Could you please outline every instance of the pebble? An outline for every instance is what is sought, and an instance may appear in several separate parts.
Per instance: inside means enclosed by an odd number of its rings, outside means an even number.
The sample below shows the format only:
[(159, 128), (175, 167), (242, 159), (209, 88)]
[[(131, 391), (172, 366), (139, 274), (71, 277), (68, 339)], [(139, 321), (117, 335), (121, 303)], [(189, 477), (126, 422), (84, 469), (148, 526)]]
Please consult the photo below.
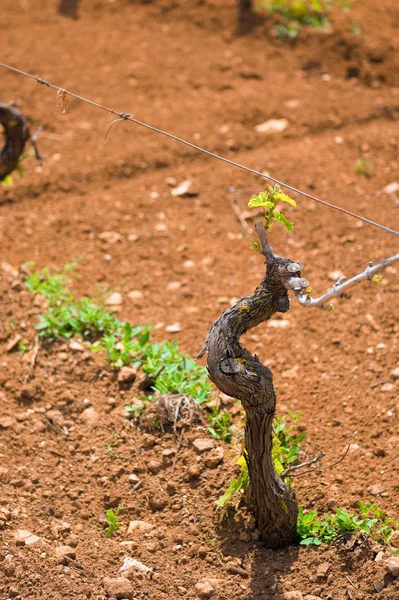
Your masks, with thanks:
[(399, 379), (399, 367), (395, 368), (391, 373), (391, 377), (392, 376), (394, 380)]
[(167, 506), (168, 502), (167, 498), (165, 496), (152, 494), (153, 495), (150, 495), (148, 500), (150, 506), (153, 511), (161, 511)]
[(160, 461), (156, 460), (150, 460), (147, 467), (149, 472), (153, 474), (158, 474), (160, 471), (162, 467), (162, 463)]
[(126, 384), (131, 383), (136, 380), (137, 374), (137, 369), (132, 367), (122, 366), (119, 371), (118, 374), (118, 383)]
[(276, 320), (271, 320), (267, 321), (267, 326), (273, 328), (286, 328), (290, 326), (290, 321), (282, 319), (274, 319)]
[(327, 577), (328, 572), (330, 569), (330, 564), (327, 562), (323, 562), (317, 567), (316, 576), (317, 579), (323, 579), (326, 577)]
[(75, 559), (76, 558), (76, 554), (73, 548), (69, 546), (65, 545), (55, 548), (55, 555), (59, 564), (67, 564), (67, 558)]
[(384, 558), (384, 553), (383, 551), (379, 551), (375, 557), (374, 561), (377, 562), (381, 562)]
[(99, 413), (92, 407), (87, 407), (81, 414), (80, 418), (83, 422), (92, 427), (94, 427), (95, 426), (97, 422), (99, 417)]
[(12, 427), (17, 423), (16, 419), (15, 419), (11, 417), (3, 417), (1, 418), (0, 419), (0, 429), (7, 429)]
[(148, 522), (139, 520), (132, 520), (134, 521), (130, 521), (127, 532), (128, 535), (133, 535), (133, 538), (136, 534), (141, 535), (150, 532), (153, 528), (152, 524)]
[(384, 392), (390, 392), (394, 389), (394, 385), (393, 384), (388, 382), (381, 386), (381, 391)]
[(204, 578), (198, 582), (195, 586), (196, 593), (201, 600), (208, 600), (212, 598), (216, 595), (217, 588), (217, 584), (216, 580)]
[(322, 600), (319, 596), (311, 595), (306, 595), (304, 598), (304, 600)]
[(385, 486), (377, 484), (373, 485), (368, 488), (369, 493), (374, 496), (377, 496), (384, 492), (385, 492), (386, 489)]
[(392, 534), (390, 542), (393, 547), (398, 548), (399, 548), (399, 531), (393, 531)]
[(15, 536), (17, 544), (22, 545), (31, 546), (36, 544), (40, 541), (40, 537), (37, 536), (28, 530), (20, 530), (20, 529), (16, 531)]
[(169, 332), (170, 333), (177, 333), (181, 331), (182, 330), (181, 325), (179, 322), (175, 322), (175, 323), (169, 325), (165, 327), (165, 331)]
[(123, 302), (122, 295), (118, 292), (113, 292), (105, 301), (105, 305), (108, 306), (118, 306), (122, 304)]
[(393, 194), (399, 191), (399, 182), (394, 181), (389, 184), (386, 185), (383, 189), (384, 192), (388, 194)]
[(144, 564), (137, 560), (130, 557), (125, 557), (123, 564), (119, 571), (124, 577), (129, 579), (136, 575), (140, 576), (147, 575), (152, 572), (152, 569), (148, 567)]
[(129, 580), (124, 577), (113, 578), (105, 577), (102, 582), (104, 588), (106, 592), (111, 598), (115, 598), (119, 600), (131, 600), (133, 597), (134, 589), (132, 585)]
[(84, 350), (85, 348), (83, 345), (78, 342), (74, 340), (73, 340), (69, 343), (69, 347), (71, 350), (79, 352)]
[(388, 572), (394, 577), (399, 577), (399, 555), (394, 555), (396, 556), (391, 556), (386, 562), (385, 564)]
[(198, 192), (193, 188), (193, 184), (191, 180), (186, 180), (182, 182), (176, 187), (171, 190), (171, 195), (174, 197), (194, 197), (198, 196)]
[(303, 596), (301, 592), (299, 591), (287, 591), (273, 596), (273, 600), (303, 600)]
[(236, 564), (232, 561), (230, 561), (226, 563), (225, 567), (227, 572), (231, 574), (236, 574), (241, 576), (242, 577), (247, 578), (249, 577), (249, 573), (244, 569)]
[(217, 467), (218, 466), (223, 462), (224, 456), (224, 452), (222, 447), (218, 447), (210, 452), (206, 457), (204, 462), (207, 467), (212, 469)]
[(335, 282), (341, 277), (343, 276), (343, 274), (342, 272), (337, 270), (338, 271), (332, 271), (328, 273), (328, 279)]
[(215, 442), (212, 440), (208, 438), (198, 438), (193, 441), (193, 445), (194, 449), (197, 454), (201, 454), (205, 452), (209, 452), (211, 450), (215, 447)]
[(287, 119), (283, 118), (284, 119), (270, 119), (258, 125), (254, 128), (256, 132), (260, 133), (271, 134), (281, 132), (287, 128), (289, 123)]
[(133, 485), (136, 485), (138, 482), (139, 484), (140, 478), (135, 474), (130, 474), (128, 478), (129, 483)]
[(119, 242), (121, 242), (122, 238), (120, 234), (116, 232), (109, 231), (105, 231), (101, 233), (100, 233), (98, 237), (102, 241), (109, 244), (115, 244)]
[(132, 290), (127, 294), (129, 298), (130, 299), (134, 301), (135, 300), (139, 300), (143, 298), (144, 296), (143, 292), (139, 290)]

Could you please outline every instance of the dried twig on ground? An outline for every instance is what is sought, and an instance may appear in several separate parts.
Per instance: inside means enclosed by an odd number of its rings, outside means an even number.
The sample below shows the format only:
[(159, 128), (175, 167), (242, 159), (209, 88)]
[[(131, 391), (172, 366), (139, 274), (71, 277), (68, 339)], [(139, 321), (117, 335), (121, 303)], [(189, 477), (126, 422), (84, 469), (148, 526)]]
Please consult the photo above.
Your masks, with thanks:
[(28, 367), (24, 370), (22, 375), (24, 383), (27, 383), (35, 367), (36, 361), (40, 346), (39, 336), (36, 336), (35, 343), (33, 349), (32, 349)]

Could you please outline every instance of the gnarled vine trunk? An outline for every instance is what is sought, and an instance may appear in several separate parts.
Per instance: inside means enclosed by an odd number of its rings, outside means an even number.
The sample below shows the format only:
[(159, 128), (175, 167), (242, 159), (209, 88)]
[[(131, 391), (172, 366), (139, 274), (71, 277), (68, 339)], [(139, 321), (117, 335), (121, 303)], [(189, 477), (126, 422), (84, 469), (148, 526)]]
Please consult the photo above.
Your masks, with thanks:
[(257, 223), (256, 227), (261, 240), (263, 253), (266, 257), (266, 275), (251, 296), (244, 297), (232, 307), (228, 308), (212, 326), (204, 343), (200, 356), (208, 351), (208, 370), (211, 379), (222, 392), (241, 401), (246, 413), (245, 439), (246, 457), (249, 474), (249, 497), (262, 541), (268, 548), (276, 548), (288, 546), (295, 541), (298, 509), (295, 495), (292, 489), (284, 483), (274, 470), (272, 454), (272, 423), (276, 406), (276, 395), (273, 383), (272, 372), (240, 344), (240, 337), (247, 331), (269, 319), (277, 312), (286, 312), (289, 308), (289, 301), (287, 289), (293, 281), (300, 281), (300, 265), (289, 260), (274, 255), (267, 241), (266, 234), (261, 223)]
[(26, 142), (30, 139), (30, 134), (27, 122), (19, 110), (7, 104), (0, 104), (0, 123), (3, 127), (4, 132), (5, 142), (0, 151), (0, 182), (15, 169), (24, 150)]

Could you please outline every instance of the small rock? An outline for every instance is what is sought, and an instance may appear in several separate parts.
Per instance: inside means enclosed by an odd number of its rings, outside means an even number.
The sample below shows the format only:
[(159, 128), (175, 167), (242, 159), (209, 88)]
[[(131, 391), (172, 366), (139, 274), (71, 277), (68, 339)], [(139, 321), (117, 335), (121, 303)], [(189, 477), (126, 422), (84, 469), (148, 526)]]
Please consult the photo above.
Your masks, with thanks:
[(174, 291), (178, 290), (181, 286), (181, 283), (177, 281), (173, 281), (169, 283), (168, 284), (166, 288), (169, 291)]
[(201, 466), (197, 463), (191, 464), (188, 470), (188, 477), (190, 480), (195, 479), (197, 479), (201, 474)]
[(352, 444), (350, 444), (348, 448), (348, 454), (352, 454), (359, 450), (360, 446), (358, 444), (354, 443)]
[(132, 367), (122, 366), (119, 371), (118, 374), (118, 383), (121, 384), (128, 384), (134, 382), (137, 376), (137, 369)]
[(81, 414), (80, 418), (83, 422), (92, 427), (96, 426), (99, 416), (98, 412), (92, 407), (87, 407)]
[(210, 452), (206, 457), (205, 460), (205, 464), (207, 467), (212, 469), (217, 467), (217, 466), (223, 462), (224, 456), (224, 452), (222, 447), (218, 447)]
[(74, 351), (79, 352), (85, 350), (85, 347), (81, 344), (78, 342), (74, 340), (71, 340), (69, 344), (69, 348)]
[(304, 598), (304, 600), (322, 600), (319, 596), (311, 595), (306, 595)]
[(66, 546), (60, 546), (56, 548), (55, 549), (55, 555), (59, 564), (68, 564), (67, 560), (65, 559), (69, 558), (74, 559), (76, 558), (76, 553), (72, 547), (68, 546), (64, 545)]
[(377, 484), (373, 485), (368, 488), (369, 493), (374, 496), (377, 496), (384, 492), (385, 492), (386, 489), (385, 486)]
[(155, 474), (159, 473), (162, 467), (162, 463), (160, 461), (156, 460), (150, 460), (147, 467), (150, 473)]
[(129, 241), (133, 241), (134, 242), (139, 240), (139, 236), (137, 234), (133, 233), (132, 233), (128, 235), (128, 239)]
[(18, 270), (17, 270), (8, 263), (4, 261), (0, 262), (0, 269), (6, 273), (13, 276), (13, 278), (16, 278), (18, 275)]
[(171, 190), (171, 195), (174, 197), (194, 197), (198, 196), (198, 192), (193, 189), (193, 184), (191, 180), (186, 180), (182, 182), (176, 187)]
[(139, 561), (130, 557), (125, 557), (123, 564), (119, 571), (124, 577), (130, 579), (137, 575), (140, 576), (147, 575), (152, 572), (152, 569), (148, 567)]
[(135, 521), (130, 521), (127, 532), (127, 534), (134, 537), (135, 536), (141, 536), (146, 533), (150, 532), (153, 528), (152, 524), (146, 521), (134, 520)]
[(328, 276), (329, 280), (336, 282), (339, 278), (343, 276), (343, 274), (342, 272), (337, 270), (338, 271), (332, 271), (328, 273)]
[(178, 322), (176, 322), (172, 324), (165, 327), (165, 330), (170, 333), (177, 333), (181, 331), (181, 324)]
[(267, 326), (273, 328), (282, 328), (282, 329), (286, 328), (290, 326), (290, 321), (282, 319), (274, 319), (276, 320), (271, 320), (267, 321)]
[(0, 429), (7, 429), (12, 427), (17, 423), (16, 419), (15, 419), (11, 417), (3, 417), (1, 418), (0, 419)]
[(399, 555), (394, 555), (396, 556), (391, 556), (386, 562), (385, 564), (388, 572), (394, 577), (399, 577)]
[(275, 594), (277, 595), (273, 596), (273, 600), (303, 600), (303, 596), (301, 592), (299, 591), (288, 591), (280, 594)]
[(226, 570), (228, 573), (240, 575), (240, 576), (245, 578), (249, 577), (249, 573), (244, 569), (236, 564), (232, 561), (228, 561), (225, 566)]
[(383, 191), (388, 194), (393, 194), (399, 191), (399, 182), (396, 182), (396, 181), (386, 185), (383, 189)]
[(399, 548), (399, 531), (393, 531), (392, 533), (390, 542), (393, 547), (398, 548)]
[(171, 496), (175, 495), (177, 490), (176, 485), (172, 482), (168, 482), (166, 488), (167, 493)]
[(165, 179), (165, 183), (170, 187), (176, 187), (177, 185), (177, 180), (173, 177), (166, 177)]
[(379, 551), (375, 557), (374, 561), (377, 562), (381, 562), (384, 558), (384, 553), (383, 551)]
[(161, 511), (167, 506), (168, 502), (167, 497), (162, 495), (158, 495), (152, 494), (149, 497), (149, 504), (152, 510), (155, 511)]
[(118, 306), (122, 304), (123, 302), (122, 295), (118, 292), (113, 292), (105, 301), (105, 305), (108, 306)]
[(133, 485), (136, 485), (138, 482), (139, 484), (140, 478), (135, 474), (130, 474), (128, 478), (129, 483)]
[(98, 237), (102, 241), (109, 244), (115, 244), (119, 242), (121, 242), (122, 238), (120, 234), (116, 232), (109, 231), (105, 231), (101, 233), (100, 233)]
[(390, 392), (394, 389), (394, 385), (391, 383), (388, 382), (383, 385), (382, 384), (381, 388), (380, 388), (382, 392)]
[(395, 380), (398, 379), (399, 379), (399, 367), (395, 368), (391, 373), (391, 375)]
[(330, 564), (327, 562), (323, 562), (317, 567), (316, 576), (317, 579), (323, 579), (328, 576), (327, 575), (330, 569)]
[(108, 596), (120, 600), (131, 600), (133, 597), (134, 589), (132, 585), (129, 580), (124, 577), (112, 578), (108, 577), (103, 579), (102, 583), (105, 590)]
[(195, 589), (198, 596), (201, 600), (208, 600), (212, 598), (216, 595), (217, 587), (214, 580), (205, 578), (201, 580), (195, 585)]
[(201, 454), (205, 452), (209, 452), (211, 450), (215, 447), (215, 442), (212, 440), (208, 438), (198, 438), (193, 441), (193, 446), (197, 454)]
[(132, 290), (126, 295), (133, 301), (142, 299), (144, 296), (143, 292), (139, 290)]
[(28, 530), (24, 530), (18, 529), (15, 534), (15, 537), (17, 544), (31, 546), (36, 544), (40, 541), (40, 537), (37, 536)]
[(11, 338), (7, 344), (6, 348), (7, 352), (11, 352), (17, 348), (19, 343), (22, 339), (22, 336), (18, 334), (17, 334)]
[(271, 119), (264, 122), (254, 127), (255, 131), (259, 133), (270, 134), (276, 133), (284, 131), (287, 127), (289, 123), (287, 119), (283, 118), (284, 119)]

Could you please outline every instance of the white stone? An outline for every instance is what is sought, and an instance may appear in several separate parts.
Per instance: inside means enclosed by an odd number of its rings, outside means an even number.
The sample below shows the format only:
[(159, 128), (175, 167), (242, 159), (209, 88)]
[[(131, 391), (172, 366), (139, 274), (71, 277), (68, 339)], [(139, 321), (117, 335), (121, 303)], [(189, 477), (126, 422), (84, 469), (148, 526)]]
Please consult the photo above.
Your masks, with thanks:
[(176, 322), (172, 324), (165, 327), (165, 330), (170, 333), (177, 333), (181, 331), (181, 326), (179, 322)]
[(121, 235), (119, 233), (115, 232), (107, 231), (103, 231), (105, 232), (100, 233), (98, 237), (102, 241), (109, 244), (115, 244), (121, 241), (122, 239)]
[(125, 557), (123, 564), (119, 571), (123, 576), (129, 579), (136, 575), (146, 575), (152, 572), (152, 569), (148, 567), (144, 564), (137, 560), (130, 557)]
[(284, 131), (287, 127), (289, 123), (287, 119), (283, 118), (284, 119), (271, 119), (255, 126), (255, 131), (259, 133), (270, 134), (276, 133)]
[(118, 292), (114, 292), (106, 299), (105, 304), (108, 306), (117, 306), (122, 304), (123, 302), (122, 295)]
[(383, 191), (388, 194), (394, 194), (399, 191), (399, 182), (396, 182), (396, 181), (386, 185), (383, 189)]

